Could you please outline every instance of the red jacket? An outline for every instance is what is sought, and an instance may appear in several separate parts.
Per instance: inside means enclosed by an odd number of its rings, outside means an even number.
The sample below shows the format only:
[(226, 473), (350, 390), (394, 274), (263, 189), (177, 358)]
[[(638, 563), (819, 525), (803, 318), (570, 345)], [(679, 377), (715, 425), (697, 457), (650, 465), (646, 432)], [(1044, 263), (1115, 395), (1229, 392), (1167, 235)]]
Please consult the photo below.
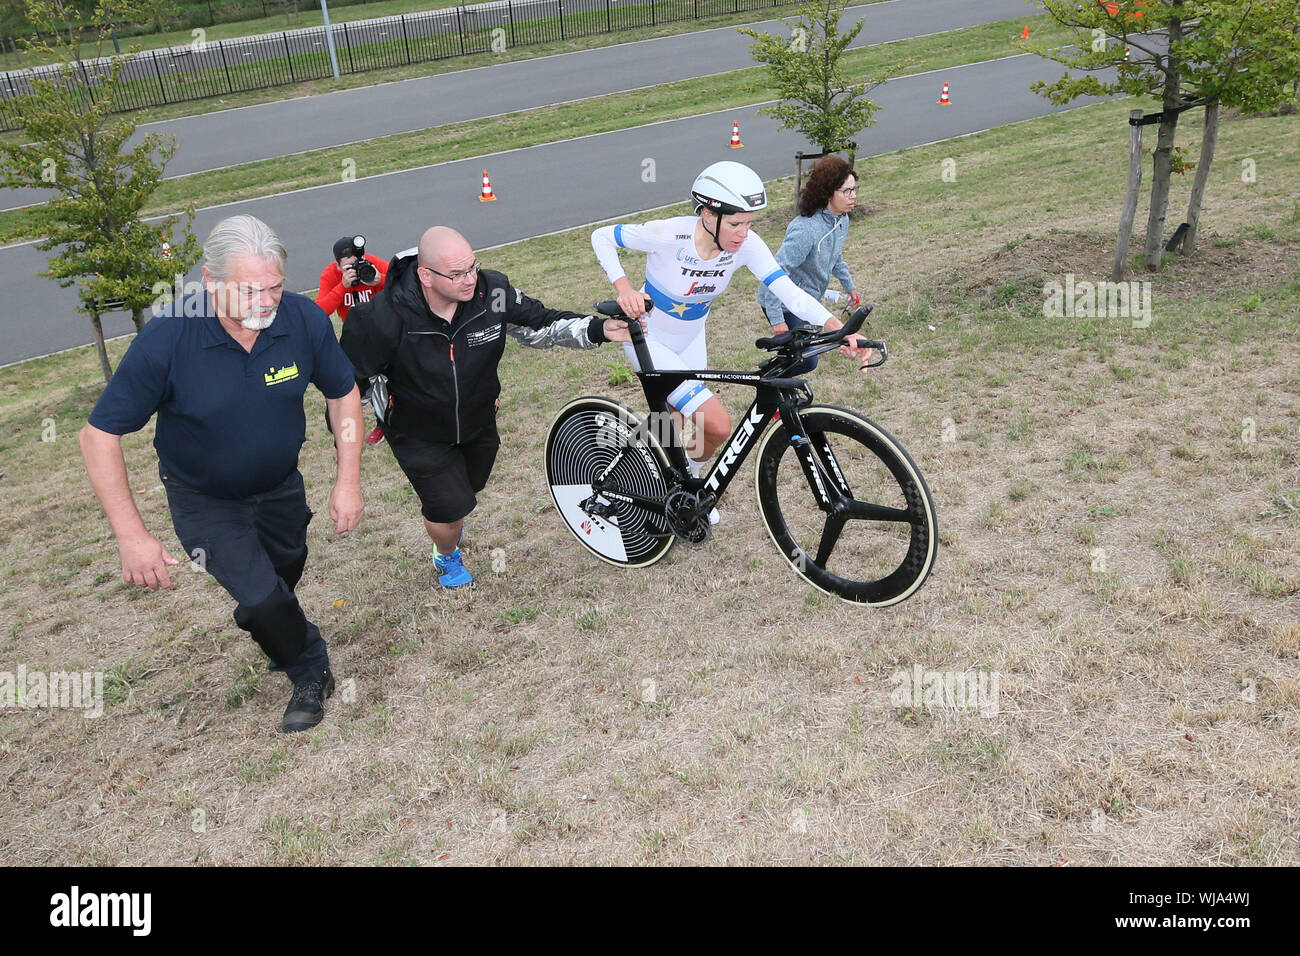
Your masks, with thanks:
[(364, 259), (372, 264), (378, 272), (378, 281), (376, 285), (355, 285), (346, 289), (342, 284), (342, 274), (337, 262), (332, 262), (322, 271), (316, 303), (327, 315), (337, 312), (341, 321), (346, 321), (348, 312), (353, 306), (362, 302), (368, 302), (374, 294), (384, 287), (388, 268), (388, 263), (370, 254), (365, 254)]

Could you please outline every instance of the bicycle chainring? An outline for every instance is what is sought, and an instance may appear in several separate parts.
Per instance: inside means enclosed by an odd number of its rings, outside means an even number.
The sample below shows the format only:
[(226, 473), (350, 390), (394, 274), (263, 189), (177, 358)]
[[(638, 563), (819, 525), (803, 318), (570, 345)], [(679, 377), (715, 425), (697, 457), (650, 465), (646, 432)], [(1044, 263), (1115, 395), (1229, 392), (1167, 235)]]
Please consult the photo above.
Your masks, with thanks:
[(665, 516), (672, 532), (681, 540), (692, 545), (700, 545), (708, 540), (713, 529), (708, 517), (708, 509), (704, 508), (699, 495), (693, 492), (679, 490), (671, 493), (667, 498), (665, 504)]

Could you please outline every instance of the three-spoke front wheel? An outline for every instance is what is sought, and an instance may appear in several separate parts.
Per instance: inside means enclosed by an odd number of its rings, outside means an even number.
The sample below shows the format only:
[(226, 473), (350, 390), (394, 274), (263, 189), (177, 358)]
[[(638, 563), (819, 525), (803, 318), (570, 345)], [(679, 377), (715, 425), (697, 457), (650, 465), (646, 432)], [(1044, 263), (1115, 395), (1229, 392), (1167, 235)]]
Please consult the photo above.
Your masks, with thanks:
[[(773, 541), (799, 575), (821, 590), (852, 602), (884, 607), (907, 599), (922, 585), (933, 567), (938, 541), (936, 514), (928, 488), (918, 468), (894, 438), (872, 421), (852, 411), (832, 406), (814, 406), (798, 411), (815, 464), (811, 477), (787, 429), (780, 424), (766, 430), (758, 450), (755, 481), (760, 511)], [(829, 512), (819, 503), (817, 481), (833, 504)]]
[(656, 516), (638, 505), (595, 492), (592, 482), (603, 478), (607, 490), (663, 501), (669, 491), (666, 476), (670, 469), (665, 451), (640, 417), (616, 401), (595, 396), (573, 400), (561, 410), (551, 428), (546, 447), (547, 475), (552, 497), (567, 527), (581, 543), (604, 561), (624, 567), (644, 567), (662, 558), (675, 542), (661, 515)]

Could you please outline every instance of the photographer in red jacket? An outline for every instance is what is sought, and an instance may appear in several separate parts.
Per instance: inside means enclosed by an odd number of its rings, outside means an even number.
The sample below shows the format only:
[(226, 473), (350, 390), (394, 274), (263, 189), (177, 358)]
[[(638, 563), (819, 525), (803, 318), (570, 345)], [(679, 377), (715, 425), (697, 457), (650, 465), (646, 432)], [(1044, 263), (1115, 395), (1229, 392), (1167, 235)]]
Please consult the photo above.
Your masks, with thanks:
[[(360, 235), (339, 238), (333, 246), (334, 261), (324, 269), (321, 275), (316, 303), (328, 316), (336, 312), (341, 322), (345, 322), (351, 307), (368, 302), (384, 287), (389, 263), (365, 252), (365, 237)], [(375, 444), (384, 439), (382, 427), (377, 424), (366, 438), (366, 444)]]
[(327, 315), (337, 312), (340, 321), (346, 321), (349, 310), (355, 305), (368, 301), (384, 287), (388, 266), (387, 262), (365, 252), (365, 236), (343, 236), (333, 245), (334, 261), (324, 269), (321, 275), (316, 303)]

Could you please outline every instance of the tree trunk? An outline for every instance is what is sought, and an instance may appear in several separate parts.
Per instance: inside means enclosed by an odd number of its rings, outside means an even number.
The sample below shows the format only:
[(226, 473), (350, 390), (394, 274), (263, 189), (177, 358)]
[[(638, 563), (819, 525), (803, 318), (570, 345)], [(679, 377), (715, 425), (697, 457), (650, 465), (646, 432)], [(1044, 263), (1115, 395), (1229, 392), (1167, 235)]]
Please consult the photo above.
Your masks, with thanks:
[(106, 385), (111, 378), (113, 371), (108, 359), (101, 321), (99, 313), (93, 306), (88, 309), (94, 333), (97, 352)]
[(1163, 230), (1166, 219), (1169, 192), (1171, 180), (1172, 151), (1177, 122), (1177, 114), (1169, 114), (1160, 124), (1157, 146), (1153, 158), (1153, 174), (1151, 199), (1144, 252), (1145, 265), (1148, 271), (1158, 271), (1162, 261)]
[[(1145, 265), (1148, 271), (1158, 271), (1162, 263), (1163, 230), (1166, 217), (1171, 179), (1172, 153), (1179, 116), (1177, 110), (1180, 105), (1180, 64), (1172, 54), (1165, 59), (1168, 70), (1164, 85), (1162, 102), (1163, 110), (1153, 162), (1153, 175), (1151, 199), (1144, 252)], [(1169, 25), (1169, 41), (1171, 50), (1182, 39), (1181, 20), (1171, 19)], [(1181, 6), (1180, 0), (1175, 0), (1174, 6)]]
[(132, 317), (137, 333), (141, 332), (145, 322), (143, 315), (143, 309), (138, 306), (132, 306)]
[[(1129, 169), (1126, 193), (1119, 227), (1115, 257), (1112, 272), (1112, 280), (1116, 282), (1122, 281), (1126, 270), (1128, 253), (1141, 183), (1143, 162), (1142, 149), (1142, 126), (1130, 121), (1129, 154)], [(1130, 112), (1130, 120), (1140, 120), (1143, 115), (1143, 110), (1135, 110)]]
[(1181, 255), (1188, 256), (1194, 254), (1196, 247), (1199, 217), (1204, 193), (1216, 148), (1219, 123), (1219, 101), (1216, 97), (1206, 104), (1204, 120), (1204, 129), (1200, 155), (1189, 203), (1187, 217), (1188, 227), (1179, 250)]

